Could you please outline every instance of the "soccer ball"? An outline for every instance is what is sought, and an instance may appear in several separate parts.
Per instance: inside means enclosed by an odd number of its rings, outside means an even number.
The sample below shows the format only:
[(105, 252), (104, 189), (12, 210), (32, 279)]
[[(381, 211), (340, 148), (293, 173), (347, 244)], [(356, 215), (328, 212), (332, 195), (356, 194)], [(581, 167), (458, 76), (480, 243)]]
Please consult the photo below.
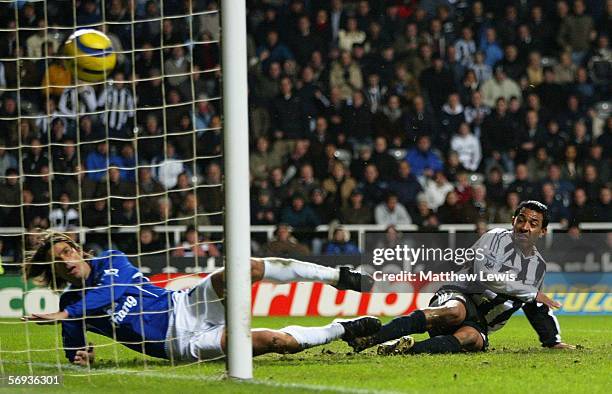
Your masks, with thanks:
[(66, 68), (74, 73), (76, 69), (76, 75), (79, 80), (90, 82), (99, 82), (104, 80), (108, 77), (115, 67), (117, 58), (116, 54), (113, 50), (111, 41), (108, 36), (98, 30), (90, 29), (83, 29), (77, 31), (70, 36), (65, 43), (64, 48), (64, 55), (68, 57), (64, 60)]

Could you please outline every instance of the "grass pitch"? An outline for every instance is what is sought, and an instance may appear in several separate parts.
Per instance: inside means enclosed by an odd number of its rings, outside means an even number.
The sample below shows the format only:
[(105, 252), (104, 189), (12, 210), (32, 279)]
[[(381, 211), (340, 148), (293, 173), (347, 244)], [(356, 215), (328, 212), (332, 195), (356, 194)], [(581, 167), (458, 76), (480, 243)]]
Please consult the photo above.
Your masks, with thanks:
[[(180, 392), (249, 393), (254, 391), (364, 393), (417, 392), (421, 393), (442, 392), (455, 393), (488, 392), (588, 393), (608, 392), (612, 384), (612, 316), (559, 316), (563, 338), (568, 343), (581, 345), (579, 349), (572, 351), (541, 349), (536, 335), (524, 317), (515, 315), (506, 327), (490, 336), (490, 351), (475, 354), (435, 355), (377, 357), (373, 350), (353, 355), (344, 343), (337, 342), (293, 355), (267, 355), (254, 359), (255, 378), (251, 383), (224, 380), (224, 361), (171, 366), (168, 362), (143, 356), (97, 335), (89, 334), (87, 338), (102, 347), (96, 348), (96, 366), (89, 371), (85, 368), (67, 365), (62, 353), (54, 350), (61, 341), (58, 327), (29, 324), (28, 328), (16, 320), (0, 320), (0, 376), (31, 374), (38, 375), (63, 374), (63, 387), (8, 387), (0, 383), (0, 392), (73, 392), (106, 393), (122, 392), (154, 394)], [(290, 324), (315, 325), (327, 324), (332, 318), (254, 318), (254, 327), (279, 328)]]

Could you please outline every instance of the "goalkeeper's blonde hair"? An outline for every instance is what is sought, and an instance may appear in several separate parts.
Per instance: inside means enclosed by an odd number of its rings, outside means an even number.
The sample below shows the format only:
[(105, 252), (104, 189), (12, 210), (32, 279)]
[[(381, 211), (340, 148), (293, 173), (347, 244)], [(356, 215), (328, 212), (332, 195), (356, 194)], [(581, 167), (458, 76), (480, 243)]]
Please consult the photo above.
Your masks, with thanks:
[(55, 290), (61, 290), (67, 285), (67, 281), (54, 275), (52, 248), (57, 243), (64, 242), (77, 251), (82, 254), (85, 259), (93, 257), (92, 253), (85, 252), (80, 244), (72, 239), (68, 234), (50, 230), (46, 230), (39, 233), (36, 247), (32, 250), (26, 252), (22, 268), (23, 277), (25, 281), (30, 280), (35, 284), (41, 286), (48, 286)]

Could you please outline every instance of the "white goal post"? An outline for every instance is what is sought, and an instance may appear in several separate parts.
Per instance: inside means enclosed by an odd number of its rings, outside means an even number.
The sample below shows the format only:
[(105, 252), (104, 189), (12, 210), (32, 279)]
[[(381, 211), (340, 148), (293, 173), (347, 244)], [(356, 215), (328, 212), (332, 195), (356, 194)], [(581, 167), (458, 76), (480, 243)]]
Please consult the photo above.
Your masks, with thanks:
[(229, 377), (243, 379), (253, 378), (252, 367), (251, 309), (250, 249), (249, 174), (248, 102), (246, 40), (246, 5), (244, 0), (223, 0), (221, 9), (222, 27), (221, 31), (224, 127), (225, 183), (225, 223), (226, 251), (225, 255), (227, 303), (227, 365)]

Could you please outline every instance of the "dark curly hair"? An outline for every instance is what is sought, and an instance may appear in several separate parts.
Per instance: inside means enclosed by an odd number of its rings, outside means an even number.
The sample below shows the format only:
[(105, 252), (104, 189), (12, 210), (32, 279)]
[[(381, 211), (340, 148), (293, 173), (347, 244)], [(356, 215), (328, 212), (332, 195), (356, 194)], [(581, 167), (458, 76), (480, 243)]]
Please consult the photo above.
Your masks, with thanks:
[(23, 263), (22, 270), (23, 276), (26, 281), (31, 279), (36, 285), (44, 286), (48, 286), (56, 290), (61, 290), (67, 285), (67, 281), (56, 276), (53, 267), (52, 246), (60, 242), (64, 242), (74, 249), (82, 253), (85, 258), (92, 258), (91, 253), (85, 252), (80, 244), (75, 241), (66, 234), (53, 231), (43, 231), (40, 235), (36, 248), (27, 252)]

